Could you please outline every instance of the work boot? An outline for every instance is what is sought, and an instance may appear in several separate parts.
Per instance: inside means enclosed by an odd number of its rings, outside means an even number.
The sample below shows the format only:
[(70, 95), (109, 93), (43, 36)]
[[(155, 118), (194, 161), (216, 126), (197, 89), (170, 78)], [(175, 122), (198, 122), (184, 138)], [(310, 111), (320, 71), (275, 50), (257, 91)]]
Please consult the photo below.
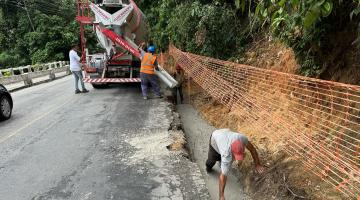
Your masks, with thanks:
[(90, 91), (86, 89), (84, 89), (83, 88), (82, 93), (88, 93)]
[(81, 93), (81, 92), (78, 88), (76, 91), (75, 89), (75, 94), (77, 94)]

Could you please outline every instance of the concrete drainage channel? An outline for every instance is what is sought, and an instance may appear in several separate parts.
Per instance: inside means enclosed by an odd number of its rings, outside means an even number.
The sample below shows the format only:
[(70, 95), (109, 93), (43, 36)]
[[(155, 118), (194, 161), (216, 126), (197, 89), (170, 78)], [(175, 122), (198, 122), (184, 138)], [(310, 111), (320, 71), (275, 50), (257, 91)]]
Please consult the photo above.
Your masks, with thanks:
[[(214, 127), (210, 126), (207, 122), (203, 120), (196, 110), (190, 104), (182, 104), (173, 108), (173, 121), (170, 127), (170, 134), (174, 142), (166, 148), (170, 150), (180, 151), (183, 156), (190, 159), (191, 161), (196, 163), (200, 169), (211, 197), (214, 200), (218, 199), (218, 178), (220, 170), (219, 165), (215, 165), (213, 173), (208, 174), (205, 170), (205, 162), (207, 158), (208, 144), (209, 138), (211, 134), (215, 129)], [(251, 198), (245, 194), (242, 188), (241, 181), (236, 177), (241, 177), (240, 171), (232, 170), (228, 178), (225, 193), (226, 200), (250, 200)]]

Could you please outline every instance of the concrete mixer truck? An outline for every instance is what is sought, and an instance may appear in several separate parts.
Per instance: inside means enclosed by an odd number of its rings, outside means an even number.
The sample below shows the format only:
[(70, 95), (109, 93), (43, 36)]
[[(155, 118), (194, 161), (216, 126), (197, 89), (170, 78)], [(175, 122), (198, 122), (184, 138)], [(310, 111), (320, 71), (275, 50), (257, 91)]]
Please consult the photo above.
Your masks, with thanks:
[[(77, 15), (76, 19), (79, 23), (80, 27), (80, 34), (82, 54), (82, 60), (84, 67), (85, 75), (84, 82), (91, 83), (95, 88), (99, 88), (110, 83), (140, 82), (140, 67), (141, 63), (140, 59), (141, 55), (138, 50), (140, 44), (147, 41), (147, 34), (148, 26), (146, 18), (142, 12), (138, 7), (133, 0), (77, 0)], [(85, 34), (85, 26), (92, 26), (94, 33), (98, 39), (99, 45), (105, 50), (102, 52), (88, 52)], [(178, 83), (164, 70), (160, 66), (160, 70), (155, 72), (169, 87), (173, 87)]]

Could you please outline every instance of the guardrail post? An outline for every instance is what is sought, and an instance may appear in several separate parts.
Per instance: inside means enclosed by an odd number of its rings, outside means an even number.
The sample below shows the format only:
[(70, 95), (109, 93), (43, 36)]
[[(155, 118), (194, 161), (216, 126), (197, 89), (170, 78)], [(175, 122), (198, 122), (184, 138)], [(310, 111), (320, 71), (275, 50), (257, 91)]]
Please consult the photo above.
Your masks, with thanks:
[(42, 65), (37, 64), (33, 66), (33, 68), (34, 72), (40, 71), (39, 70), (41, 66)]
[(33, 84), (32, 80), (29, 75), (30, 74), (22, 74), (21, 76), (24, 82), (24, 85), (27, 86), (31, 86)]
[(46, 64), (41, 64), (38, 71), (42, 71), (46, 69)]
[(52, 62), (54, 63), (50, 63), (49, 66), (48, 73), (49, 71), (49, 78), (50, 80), (54, 80), (56, 78), (55, 75), (55, 71), (54, 71), (56, 68), (56, 62)]
[(65, 66), (66, 66), (66, 75), (71, 75), (70, 67), (67, 63)]
[(10, 68), (9, 71), (11, 76), (14, 76), (14, 72), (13, 68)]
[(20, 74), (24, 74), (24, 68), (22, 67), (17, 68), (19, 69)]
[(26, 68), (27, 66), (27, 70), (28, 72), (26, 73), (32, 73), (32, 65), (27, 65)]
[(50, 80), (54, 80), (56, 78), (55, 74), (54, 69), (50, 69), (49, 72), (49, 78)]

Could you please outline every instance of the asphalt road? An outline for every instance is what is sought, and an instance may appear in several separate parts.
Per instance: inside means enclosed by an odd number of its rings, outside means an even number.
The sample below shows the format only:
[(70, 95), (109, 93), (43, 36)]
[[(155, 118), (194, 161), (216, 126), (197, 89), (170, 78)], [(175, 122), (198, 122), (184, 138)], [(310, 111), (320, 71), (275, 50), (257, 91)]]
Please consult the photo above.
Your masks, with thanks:
[(74, 94), (72, 76), (11, 93), (15, 103), (12, 119), (0, 123), (0, 200), (45, 199), (122, 199), (209, 199), (209, 195), (199, 169), (196, 164), (192, 163), (174, 152), (169, 152), (165, 147), (171, 143), (168, 130), (171, 122), (171, 112), (167, 103), (162, 100), (156, 99), (144, 101), (141, 97), (139, 84), (121, 85), (101, 90), (93, 90), (91, 86), (87, 86), (91, 92), (87, 94)]

